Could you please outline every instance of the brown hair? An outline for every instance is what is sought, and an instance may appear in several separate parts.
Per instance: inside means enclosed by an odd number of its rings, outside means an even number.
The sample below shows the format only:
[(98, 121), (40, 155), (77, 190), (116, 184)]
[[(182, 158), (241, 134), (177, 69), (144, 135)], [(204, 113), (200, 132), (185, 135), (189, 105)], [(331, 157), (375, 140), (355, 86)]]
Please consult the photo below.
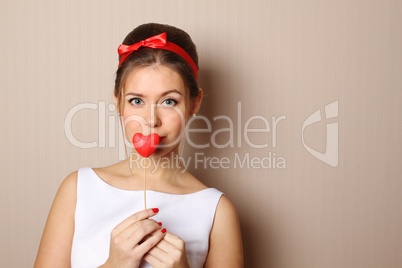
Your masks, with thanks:
[[(199, 93), (199, 89), (195, 75), (189, 64), (180, 56), (177, 54), (167, 50), (143, 47), (129, 55), (117, 70), (116, 75), (114, 93), (118, 101), (117, 105), (120, 113), (124, 107), (124, 101), (122, 106), (123, 93), (125, 81), (129, 73), (134, 70), (144, 67), (148, 67), (158, 65), (164, 65), (176, 71), (181, 77), (185, 85), (188, 92), (187, 97), (188, 101), (192, 100), (197, 97)], [(148, 23), (137, 27), (127, 35), (122, 44), (127, 45), (131, 45), (147, 38), (166, 32), (167, 34), (167, 40), (179, 46), (187, 52), (193, 60), (198, 70), (198, 57), (195, 44), (192, 41), (190, 36), (184, 31), (178, 28), (168, 25), (153, 23)]]

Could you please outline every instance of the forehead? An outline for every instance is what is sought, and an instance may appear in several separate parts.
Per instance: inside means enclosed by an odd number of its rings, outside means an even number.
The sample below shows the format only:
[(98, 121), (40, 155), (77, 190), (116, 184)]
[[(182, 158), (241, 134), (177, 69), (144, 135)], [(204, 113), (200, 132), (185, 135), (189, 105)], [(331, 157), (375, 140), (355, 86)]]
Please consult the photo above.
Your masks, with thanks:
[(128, 75), (125, 84), (125, 94), (132, 92), (141, 94), (146, 95), (158, 95), (166, 91), (174, 89), (178, 90), (184, 96), (186, 95), (185, 86), (184, 82), (179, 73), (172, 69), (168, 67), (161, 65), (156, 66), (145, 67), (134, 70)]

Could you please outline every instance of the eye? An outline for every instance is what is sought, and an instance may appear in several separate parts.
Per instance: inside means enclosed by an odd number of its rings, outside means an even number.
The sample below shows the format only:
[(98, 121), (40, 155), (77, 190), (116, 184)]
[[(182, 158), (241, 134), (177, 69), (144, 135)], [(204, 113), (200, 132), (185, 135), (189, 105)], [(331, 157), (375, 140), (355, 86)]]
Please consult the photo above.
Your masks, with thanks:
[(130, 102), (131, 104), (136, 106), (141, 104), (144, 102), (139, 98), (133, 98), (129, 100), (129, 104)]
[(165, 100), (164, 99), (163, 104), (165, 104), (167, 106), (174, 106), (179, 102), (173, 99), (170, 98)]

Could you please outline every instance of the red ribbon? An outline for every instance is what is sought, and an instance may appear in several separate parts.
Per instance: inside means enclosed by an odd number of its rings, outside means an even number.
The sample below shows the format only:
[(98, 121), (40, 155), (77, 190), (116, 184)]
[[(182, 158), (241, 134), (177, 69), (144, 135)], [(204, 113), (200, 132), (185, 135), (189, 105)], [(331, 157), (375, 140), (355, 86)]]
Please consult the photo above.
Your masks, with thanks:
[(193, 60), (184, 49), (174, 43), (168, 42), (166, 37), (167, 35), (165, 31), (164, 33), (151, 37), (129, 46), (122, 44), (118, 47), (118, 54), (121, 55), (119, 66), (119, 68), (124, 61), (132, 52), (137, 51), (142, 47), (156, 48), (168, 50), (173, 52), (177, 54), (183, 58), (191, 67), (195, 75), (196, 79), (198, 78), (198, 70), (196, 65)]

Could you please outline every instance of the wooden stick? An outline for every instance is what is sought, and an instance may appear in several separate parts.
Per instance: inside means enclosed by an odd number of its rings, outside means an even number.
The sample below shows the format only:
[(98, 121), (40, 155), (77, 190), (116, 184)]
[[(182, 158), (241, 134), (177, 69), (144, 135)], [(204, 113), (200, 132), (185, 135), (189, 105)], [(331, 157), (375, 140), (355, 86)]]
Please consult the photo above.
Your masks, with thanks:
[(146, 169), (147, 168), (143, 167), (144, 171), (144, 203), (145, 209), (147, 209), (146, 200)]

